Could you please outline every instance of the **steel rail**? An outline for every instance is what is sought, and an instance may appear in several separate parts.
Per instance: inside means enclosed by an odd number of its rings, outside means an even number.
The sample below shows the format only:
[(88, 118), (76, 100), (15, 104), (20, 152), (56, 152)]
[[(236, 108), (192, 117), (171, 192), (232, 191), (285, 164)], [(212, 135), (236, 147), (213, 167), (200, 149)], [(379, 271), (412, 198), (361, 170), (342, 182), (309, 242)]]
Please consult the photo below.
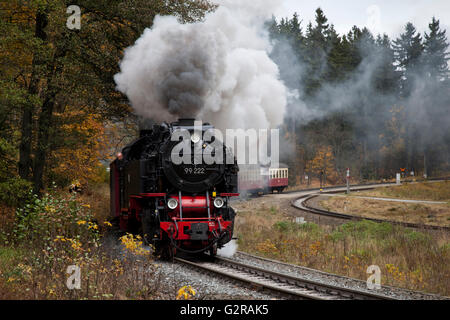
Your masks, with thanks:
[(195, 269), (225, 277), (246, 284), (251, 287), (266, 290), (273, 293), (278, 296), (285, 297), (289, 299), (328, 300), (396, 300), (391, 297), (374, 293), (348, 288), (333, 285), (298, 277), (272, 271), (220, 257), (216, 257), (214, 262), (193, 261), (175, 257), (175, 261), (189, 266)]

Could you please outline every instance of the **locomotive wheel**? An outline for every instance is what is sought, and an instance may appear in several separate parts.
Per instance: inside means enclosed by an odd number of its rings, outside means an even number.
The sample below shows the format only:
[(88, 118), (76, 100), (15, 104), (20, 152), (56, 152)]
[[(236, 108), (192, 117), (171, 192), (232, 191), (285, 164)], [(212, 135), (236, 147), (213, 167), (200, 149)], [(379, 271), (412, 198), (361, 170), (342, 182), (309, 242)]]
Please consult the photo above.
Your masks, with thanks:
[(216, 242), (208, 251), (209, 254), (211, 258), (214, 258), (217, 254), (217, 249), (218, 251), (217, 244)]
[(176, 253), (176, 249), (171, 245), (169, 241), (159, 241), (155, 242), (155, 256), (159, 257), (162, 260), (169, 261), (173, 260), (174, 257)]

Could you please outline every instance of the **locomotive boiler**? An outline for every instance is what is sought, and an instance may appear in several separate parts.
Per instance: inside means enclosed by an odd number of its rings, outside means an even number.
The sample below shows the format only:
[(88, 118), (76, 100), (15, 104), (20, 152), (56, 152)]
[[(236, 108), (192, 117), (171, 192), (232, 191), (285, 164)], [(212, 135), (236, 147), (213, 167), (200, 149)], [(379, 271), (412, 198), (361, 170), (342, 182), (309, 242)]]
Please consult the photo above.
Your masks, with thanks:
[[(217, 253), (217, 249), (222, 247), (232, 239), (235, 213), (230, 204), (230, 198), (238, 195), (238, 168), (235, 157), (231, 156), (234, 161), (225, 161), (226, 156), (230, 157), (230, 150), (222, 143), (214, 138), (204, 139), (207, 131), (214, 129), (212, 125), (205, 123), (198, 127), (192, 119), (181, 119), (176, 122), (157, 125), (148, 130), (142, 130), (139, 138), (124, 148), (115, 160), (110, 165), (111, 215), (119, 221), (120, 229), (127, 232), (141, 233), (146, 243), (154, 245), (156, 254), (165, 258), (170, 258), (178, 251), (193, 253), (207, 252), (213, 256)], [(222, 161), (209, 161), (194, 159), (198, 155), (198, 151), (212, 150), (212, 155), (223, 151)], [(186, 158), (192, 161), (180, 163), (173, 160), (174, 155)], [(187, 133), (188, 142), (185, 136), (179, 135), (179, 139), (174, 139), (174, 134), (180, 132)], [(180, 142), (187, 148), (180, 148)]]

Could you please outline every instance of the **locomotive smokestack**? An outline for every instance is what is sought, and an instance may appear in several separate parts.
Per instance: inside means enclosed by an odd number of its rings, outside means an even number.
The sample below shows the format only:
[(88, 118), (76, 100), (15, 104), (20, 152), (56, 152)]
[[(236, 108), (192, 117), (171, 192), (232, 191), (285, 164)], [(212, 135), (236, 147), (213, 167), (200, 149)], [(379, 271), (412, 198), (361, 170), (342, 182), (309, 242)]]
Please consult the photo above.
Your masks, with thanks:
[(196, 120), (195, 118), (180, 118), (177, 122), (178, 125), (183, 126), (194, 126), (194, 124)]

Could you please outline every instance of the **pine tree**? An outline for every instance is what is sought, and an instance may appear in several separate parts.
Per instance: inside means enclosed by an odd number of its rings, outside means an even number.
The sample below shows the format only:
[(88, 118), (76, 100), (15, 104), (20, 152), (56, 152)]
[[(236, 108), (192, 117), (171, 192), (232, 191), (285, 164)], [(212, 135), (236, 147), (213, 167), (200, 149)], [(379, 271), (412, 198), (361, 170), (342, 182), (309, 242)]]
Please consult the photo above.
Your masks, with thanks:
[(326, 81), (333, 82), (337, 82), (344, 81), (348, 78), (349, 74), (352, 69), (350, 61), (351, 51), (351, 46), (346, 37), (347, 36), (340, 37), (334, 30), (334, 28), (331, 29), (329, 41), (331, 42), (331, 48), (328, 54), (327, 61), (327, 72), (325, 77)]
[(399, 88), (400, 75), (395, 65), (394, 66), (395, 60), (394, 51), (392, 48), (391, 42), (388, 36), (385, 34), (382, 36), (378, 36), (376, 41), (377, 47), (376, 54), (380, 59), (378, 67), (375, 71), (374, 78), (374, 85), (377, 91), (383, 94), (395, 94), (398, 92)]
[(296, 11), (293, 15), (292, 19), (288, 21), (289, 29), (289, 34), (291, 41), (292, 46), (294, 50), (301, 51), (302, 49), (302, 44), (304, 39), (301, 26), (301, 21), (299, 21), (299, 17)]
[(430, 32), (429, 34), (425, 33), (424, 38), (425, 38), (424, 45), (424, 61), (429, 77), (436, 80), (445, 80), (449, 78), (449, 69), (448, 62), (450, 59), (450, 55), (447, 51), (449, 47), (449, 43), (447, 41), (446, 30), (440, 30), (440, 22), (433, 16), (432, 21), (429, 25)]
[(305, 85), (305, 92), (306, 96), (312, 97), (314, 94), (319, 89), (323, 82), (326, 74), (327, 56), (332, 46), (332, 42), (330, 34), (331, 30), (329, 24), (327, 24), (328, 20), (321, 8), (316, 9), (315, 24), (314, 28), (311, 22), (308, 24), (306, 32), (305, 47), (305, 60), (307, 63), (309, 69), (307, 73), (307, 77), (304, 81)]
[(412, 23), (408, 23), (405, 27), (405, 32), (401, 34), (399, 38), (393, 42), (394, 50), (397, 59), (399, 63), (399, 66), (402, 70), (402, 87), (401, 91), (402, 95), (406, 97), (409, 96), (413, 88), (415, 78), (422, 72), (422, 56), (424, 49), (420, 33), (416, 33), (416, 29)]

